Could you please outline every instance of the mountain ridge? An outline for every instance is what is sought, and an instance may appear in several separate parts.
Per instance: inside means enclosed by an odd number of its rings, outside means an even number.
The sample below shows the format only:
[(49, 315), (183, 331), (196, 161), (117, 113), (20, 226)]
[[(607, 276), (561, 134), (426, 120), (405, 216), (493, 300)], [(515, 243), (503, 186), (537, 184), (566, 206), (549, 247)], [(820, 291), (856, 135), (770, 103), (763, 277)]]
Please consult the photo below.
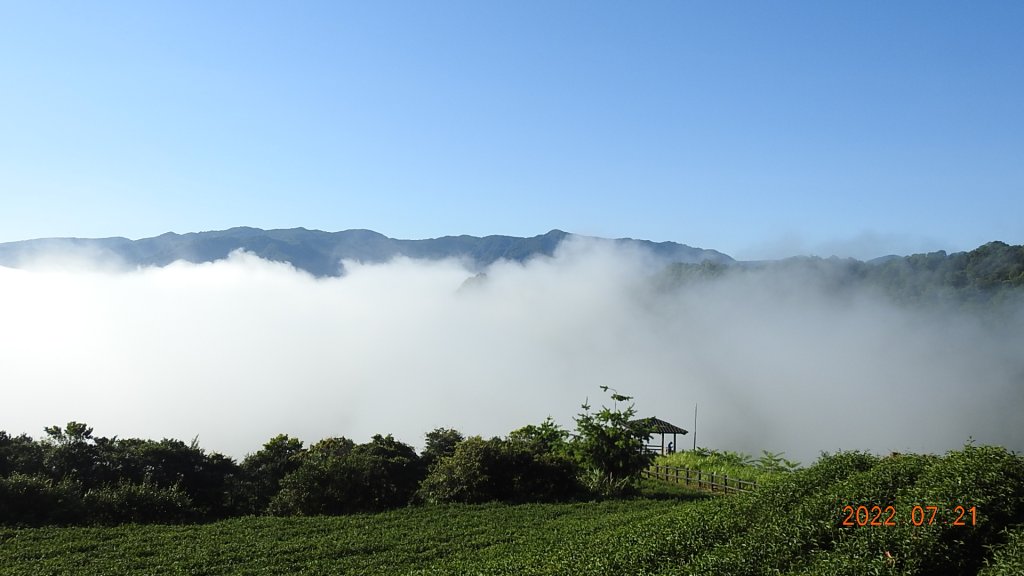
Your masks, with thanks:
[(122, 237), (94, 238), (46, 238), (0, 243), (0, 265), (19, 268), (22, 263), (54, 252), (79, 253), (102, 259), (115, 259), (131, 266), (164, 266), (178, 260), (199, 263), (222, 259), (240, 248), (268, 260), (286, 262), (317, 277), (344, 275), (342, 260), (378, 263), (402, 256), (421, 259), (468, 258), (476, 268), (481, 269), (502, 258), (521, 262), (538, 255), (552, 256), (560, 243), (570, 237), (590, 238), (599, 241), (644, 248), (667, 263), (699, 263), (707, 261), (725, 265), (735, 262), (730, 256), (715, 250), (697, 248), (673, 242), (656, 242), (626, 238), (610, 239), (577, 235), (556, 229), (533, 237), (490, 235), (482, 237), (463, 235), (423, 239), (396, 239), (368, 229), (354, 229), (332, 232), (299, 228), (265, 230), (245, 226), (219, 230), (183, 233), (168, 232), (158, 236), (133, 240)]

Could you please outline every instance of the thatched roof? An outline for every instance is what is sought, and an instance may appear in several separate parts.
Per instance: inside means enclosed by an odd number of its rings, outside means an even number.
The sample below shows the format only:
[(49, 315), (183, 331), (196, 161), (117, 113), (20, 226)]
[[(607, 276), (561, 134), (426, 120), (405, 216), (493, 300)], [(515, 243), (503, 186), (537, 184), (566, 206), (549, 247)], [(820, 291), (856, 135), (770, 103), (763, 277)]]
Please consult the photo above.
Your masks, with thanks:
[(653, 434), (687, 434), (688, 431), (666, 421), (653, 417), (651, 417), (633, 421), (630, 423), (649, 427), (652, 431)]

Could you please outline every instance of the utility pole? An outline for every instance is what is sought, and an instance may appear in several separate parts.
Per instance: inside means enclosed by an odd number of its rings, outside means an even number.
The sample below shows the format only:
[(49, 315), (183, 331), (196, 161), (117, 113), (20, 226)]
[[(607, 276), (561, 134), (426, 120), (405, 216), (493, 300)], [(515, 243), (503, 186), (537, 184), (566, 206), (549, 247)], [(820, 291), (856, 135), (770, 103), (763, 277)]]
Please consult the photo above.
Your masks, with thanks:
[(695, 403), (694, 419), (693, 442), (693, 450), (696, 451), (696, 444), (697, 422), (697, 403)]

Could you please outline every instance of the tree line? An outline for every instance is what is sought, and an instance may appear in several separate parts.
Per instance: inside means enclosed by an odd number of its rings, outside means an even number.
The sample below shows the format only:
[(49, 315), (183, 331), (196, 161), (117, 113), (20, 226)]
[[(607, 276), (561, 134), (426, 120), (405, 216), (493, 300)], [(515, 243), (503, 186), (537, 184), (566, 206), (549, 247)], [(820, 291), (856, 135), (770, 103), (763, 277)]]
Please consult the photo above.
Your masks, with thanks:
[(635, 488), (640, 473), (653, 458), (642, 449), (651, 432), (641, 421), (635, 421), (631, 398), (612, 391), (613, 407), (592, 411), (588, 404), (575, 419), (576, 428), (572, 433), (549, 420), (515, 430), (502, 438), (467, 437), (453, 428), (439, 428), (427, 433), (421, 453), (390, 435), (376, 435), (361, 445), (345, 437), (330, 437), (307, 446), (300, 440), (283, 434), (270, 439), (262, 448), (240, 460), (201, 448), (196, 439), (189, 443), (173, 439), (153, 440), (96, 436), (87, 424), (75, 422), (45, 428), (42, 439), (0, 431), (0, 524), (24, 526), (91, 524), (202, 522), (247, 515), (327, 515), (374, 512), (403, 506), (450, 503), (559, 501), (626, 494)]
[(775, 271), (784, 274), (810, 274), (836, 293), (865, 287), (878, 290), (896, 302), (915, 305), (954, 304), (967, 310), (986, 311), (998, 308), (1004, 304), (1024, 304), (1024, 246), (993, 241), (970, 251), (948, 254), (944, 251), (898, 257), (882, 258), (866, 262), (848, 258), (795, 257), (777, 261), (729, 265), (708, 261), (697, 264), (675, 263), (666, 268), (656, 281), (660, 287), (669, 289), (700, 281), (714, 280), (735, 275), (761, 271)]

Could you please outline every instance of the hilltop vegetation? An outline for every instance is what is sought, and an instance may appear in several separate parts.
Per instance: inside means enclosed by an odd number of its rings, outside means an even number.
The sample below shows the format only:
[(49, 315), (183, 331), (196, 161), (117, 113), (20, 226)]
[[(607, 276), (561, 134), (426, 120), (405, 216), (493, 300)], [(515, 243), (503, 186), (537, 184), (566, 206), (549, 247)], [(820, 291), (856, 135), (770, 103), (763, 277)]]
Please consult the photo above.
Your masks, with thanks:
[[(664, 457), (661, 462), (727, 468), (732, 475), (752, 474), (759, 482), (756, 491), (739, 495), (711, 497), (637, 478), (652, 460), (640, 450), (648, 432), (633, 417), (629, 397), (610, 391), (616, 407), (593, 410), (585, 404), (573, 435), (548, 421), (518, 429), (503, 438), (465, 437), (454, 429), (434, 429), (421, 453), (387, 435), (363, 444), (331, 437), (304, 448), (301, 441), (281, 435), (239, 463), (180, 441), (96, 438), (85, 424), (48, 427), (43, 442), (0, 433), (0, 519), (14, 527), (0, 528), (0, 574), (276, 574), (357, 572), (361, 574), (578, 574), (747, 575), (790, 574), (997, 575), (1018, 573), (1024, 520), (1024, 458), (1001, 447), (970, 445), (942, 456), (909, 454), (884, 457), (854, 451), (825, 456), (806, 469), (766, 451), (758, 460), (740, 453), (703, 450)], [(63, 528), (52, 524), (113, 525)]]
[(773, 272), (785, 277), (811, 278), (823, 283), (831, 292), (838, 294), (848, 293), (866, 288), (876, 290), (903, 304), (927, 305), (952, 303), (970, 309), (985, 309), (1007, 303), (1024, 303), (1024, 246), (1015, 246), (996, 241), (988, 243), (972, 251), (949, 254), (943, 251), (900, 257), (889, 257), (867, 262), (851, 259), (800, 257), (777, 261), (729, 265), (708, 261), (700, 263), (676, 263), (669, 266), (657, 280), (662, 288), (675, 288), (699, 281), (713, 281), (759, 272)]
[[(627, 574), (693, 575), (850, 574), (989, 576), (1019, 574), (1024, 520), (1024, 459), (1001, 448), (969, 446), (942, 456), (900, 455), (884, 458), (857, 452), (828, 455), (803, 470), (775, 476), (752, 494), (702, 499), (626, 499), (560, 504), (419, 506), (370, 515), (305, 518), (244, 518), (191, 526), (129, 526), (113, 528), (0, 529), (0, 574), (311, 574), (334, 573), (385, 574), (461, 574), (594, 575)], [(847, 514), (845, 507), (864, 507), (870, 514)], [(873, 518), (873, 507), (894, 510)]]
[[(481, 269), (501, 259), (522, 262), (537, 256), (552, 256), (562, 241), (575, 235), (559, 230), (552, 230), (545, 234), (527, 238), (496, 235), (477, 237), (465, 235), (418, 240), (394, 239), (370, 230), (350, 230), (330, 232), (300, 228), (276, 230), (240, 227), (227, 230), (180, 234), (169, 232), (156, 237), (133, 240), (122, 238), (91, 239), (71, 238), (38, 239), (0, 244), (0, 266), (17, 267), (38, 258), (56, 255), (77, 256), (134, 266), (164, 266), (179, 260), (197, 263), (225, 259), (234, 250), (244, 250), (267, 260), (285, 262), (318, 277), (343, 275), (342, 259), (377, 264), (398, 257), (435, 260), (450, 258), (462, 259), (473, 267)], [(731, 258), (714, 250), (706, 250), (672, 242), (654, 242), (624, 238), (615, 240), (590, 238), (599, 242), (644, 249), (667, 262), (698, 262), (702, 261), (731, 262)]]
[(652, 457), (641, 450), (649, 431), (631, 419), (634, 413), (629, 397), (613, 392), (611, 398), (624, 406), (596, 410), (585, 404), (573, 435), (549, 420), (512, 431), (506, 438), (465, 437), (454, 429), (436, 429), (427, 435), (427, 444), (422, 454), (389, 435), (376, 435), (362, 445), (343, 437), (326, 438), (306, 448), (300, 440), (279, 434), (239, 464), (227, 456), (176, 440), (153, 440), (95, 437), (90, 426), (76, 422), (45, 428), (46, 437), (39, 441), (25, 435), (11, 436), (0, 430), (0, 524), (27, 526), (135, 522), (183, 523), (254, 514), (293, 515), (331, 515), (377, 512), (417, 503), (544, 502), (626, 494), (635, 491), (641, 470), (648, 466)]

